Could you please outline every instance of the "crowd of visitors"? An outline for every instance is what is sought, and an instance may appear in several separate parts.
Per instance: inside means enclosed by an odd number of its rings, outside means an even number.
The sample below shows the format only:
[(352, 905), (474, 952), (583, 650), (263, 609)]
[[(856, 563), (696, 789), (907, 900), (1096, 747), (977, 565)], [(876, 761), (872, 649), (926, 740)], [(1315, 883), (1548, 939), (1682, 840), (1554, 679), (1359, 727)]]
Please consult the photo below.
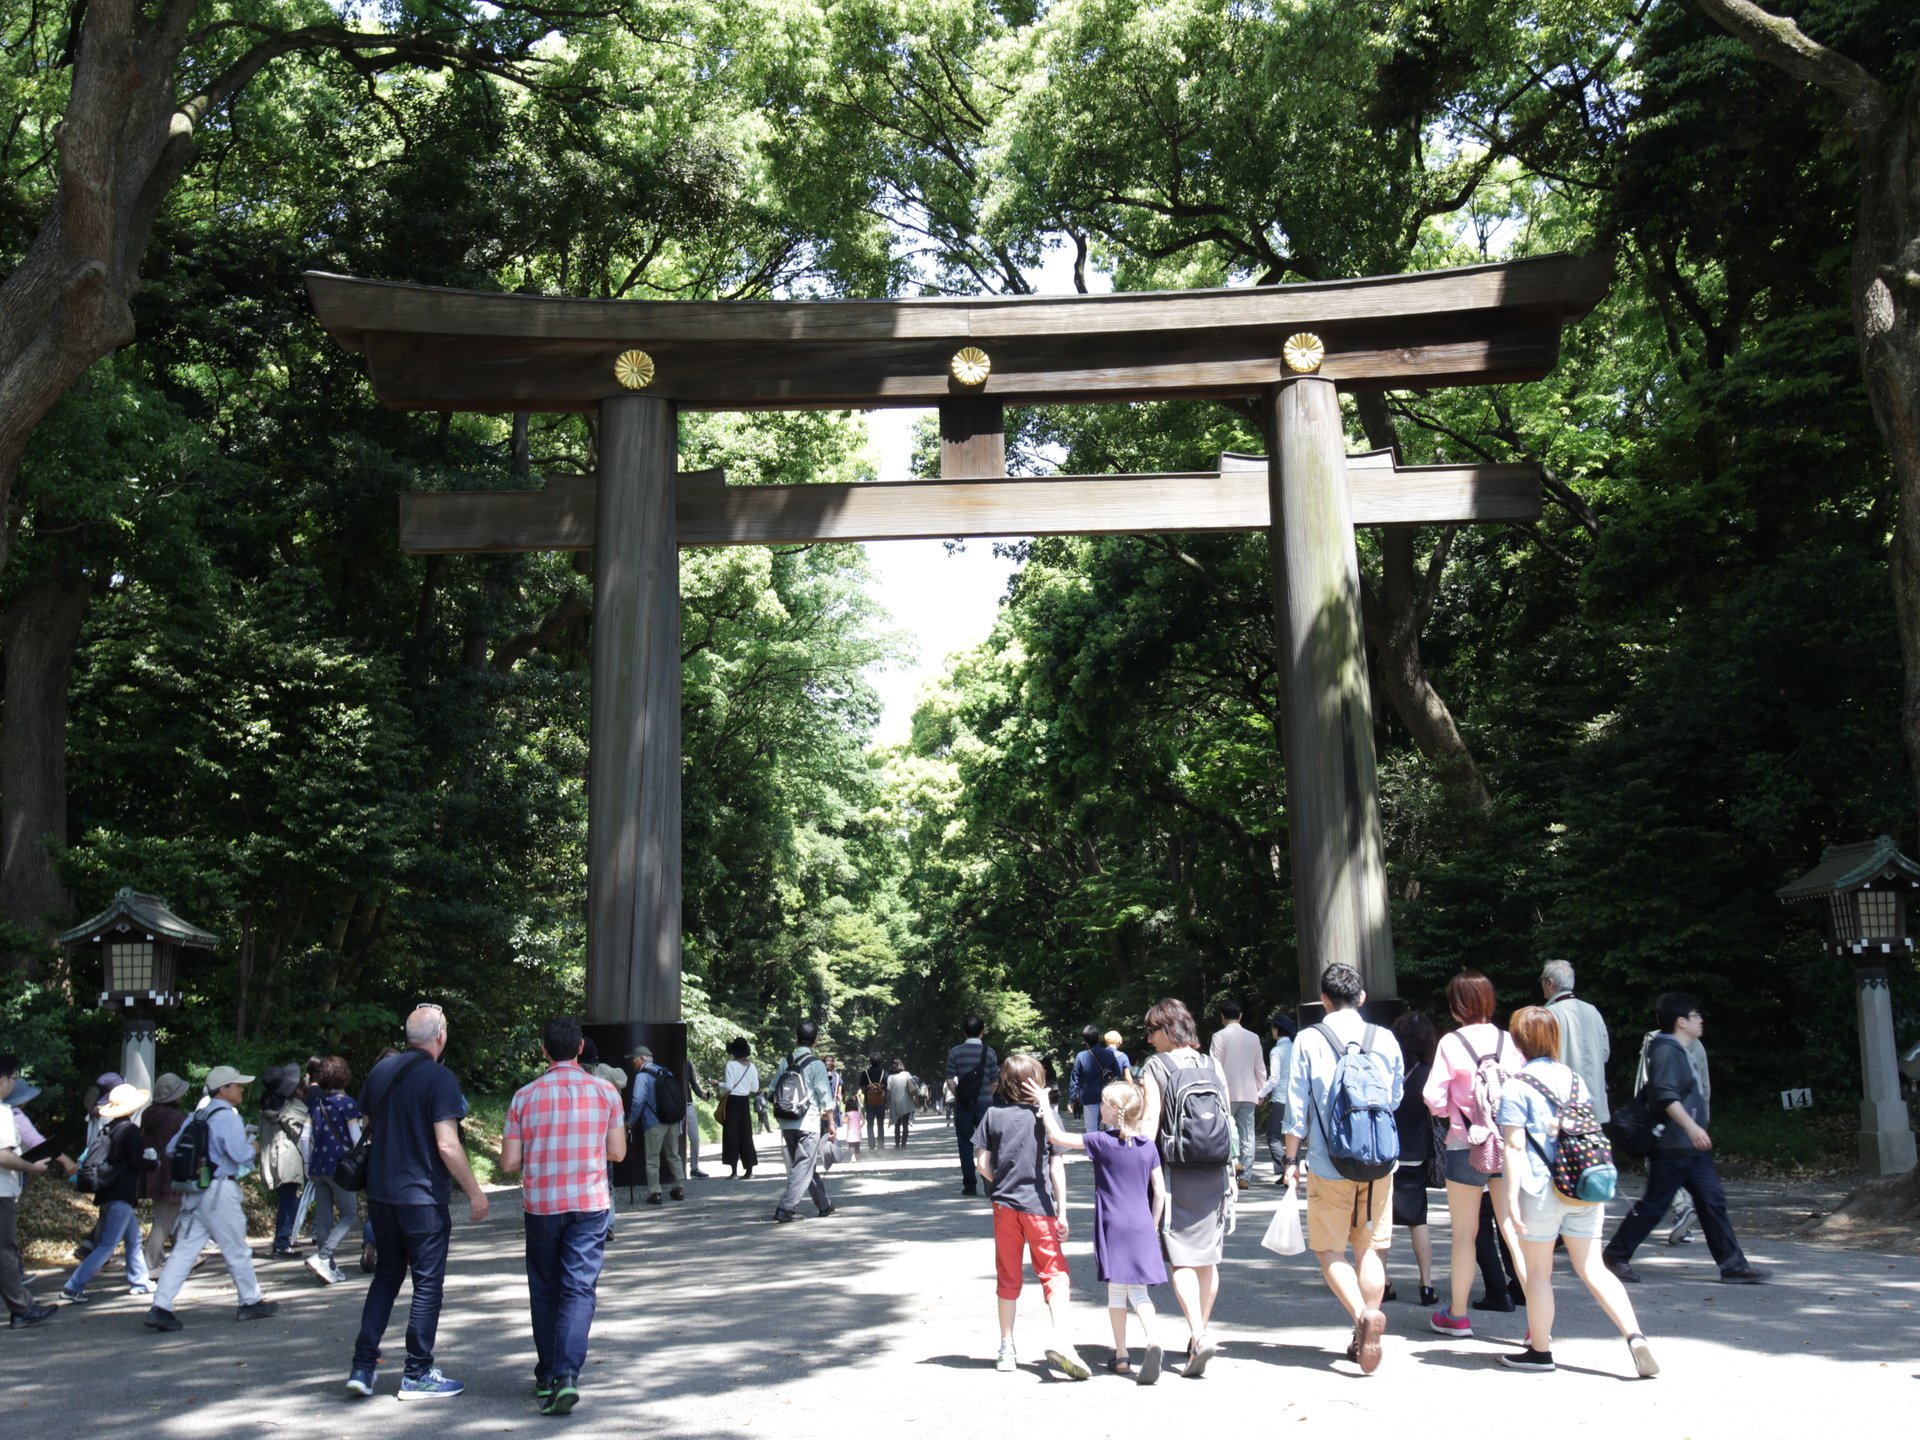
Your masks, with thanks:
[[(1526, 1309), (1525, 1342), (1500, 1363), (1523, 1374), (1552, 1371), (1557, 1252), (1625, 1340), (1635, 1375), (1660, 1373), (1625, 1287), (1640, 1280), (1629, 1262), (1683, 1191), (1692, 1202), (1668, 1240), (1697, 1223), (1725, 1283), (1764, 1281), (1735, 1238), (1713, 1156), (1703, 1014), (1692, 995), (1662, 994), (1641, 1052), (1633, 1104), (1651, 1126), (1646, 1189), (1603, 1245), (1605, 1210), (1618, 1182), (1608, 1131), (1609, 1030), (1598, 1010), (1575, 993), (1573, 966), (1556, 959), (1540, 975), (1542, 998), (1499, 1022), (1493, 983), (1469, 969), (1447, 983), (1448, 1031), (1415, 1010), (1373, 1025), (1359, 973), (1339, 964), (1322, 974), (1319, 1022), (1299, 1031), (1288, 1014), (1269, 1015), (1265, 1048), (1230, 999), (1205, 1050), (1194, 1014), (1175, 997), (1153, 1004), (1141, 1022), (1150, 1055), (1136, 1065), (1114, 1031), (1089, 1024), (1057, 1090), (1042, 1056), (998, 1054), (975, 1016), (947, 1056), (938, 1097), (953, 1124), (964, 1194), (991, 1200), (1001, 1370), (1019, 1366), (1014, 1327), (1026, 1268), (1038, 1279), (1047, 1315), (1046, 1362), (1074, 1380), (1091, 1375), (1070, 1334), (1066, 1154), (1084, 1152), (1090, 1165), (1096, 1278), (1107, 1286), (1113, 1373), (1152, 1385), (1171, 1361), (1186, 1378), (1202, 1377), (1221, 1346), (1211, 1327), (1226, 1239), (1255, 1168), (1256, 1106), (1268, 1104), (1268, 1151), (1285, 1210), (1305, 1199), (1304, 1244), (1351, 1329), (1346, 1353), (1364, 1375), (1381, 1366), (1393, 1288), (1385, 1265), (1396, 1228), (1407, 1232), (1426, 1328), (1448, 1339), (1472, 1335), (1471, 1309)], [(315, 1247), (305, 1266), (328, 1286), (347, 1279), (336, 1260), (367, 1204), (361, 1265), (372, 1272), (347, 1373), (350, 1393), (374, 1394), (385, 1334), (403, 1283), (411, 1285), (400, 1393), (447, 1396), (463, 1390), (434, 1360), (457, 1185), (477, 1223), (489, 1213), (459, 1135), (468, 1104), (444, 1057), (450, 1029), (439, 1006), (421, 1005), (405, 1019), (406, 1047), (380, 1057), (358, 1089), (340, 1056), (250, 1074), (216, 1064), (189, 1109), (189, 1085), (169, 1072), (145, 1090), (112, 1073), (100, 1076), (79, 1161), (40, 1135), (24, 1109), (37, 1095), (14, 1055), (0, 1055), (0, 1295), (15, 1330), (42, 1325), (57, 1312), (25, 1287), (16, 1208), (25, 1181), (58, 1166), (93, 1200), (99, 1219), (59, 1297), (77, 1306), (116, 1257), (127, 1293), (148, 1299), (147, 1328), (180, 1331), (182, 1297), (209, 1243), (220, 1252), (244, 1321), (272, 1317), (247, 1239), (242, 1187), (257, 1181), (274, 1201), (270, 1257), (294, 1255), (309, 1218)], [(834, 1215), (827, 1170), (865, 1145), (906, 1147), (914, 1118), (935, 1098), (899, 1058), (842, 1069), (806, 1020), (765, 1081), (745, 1037), (733, 1040), (716, 1086), (659, 1064), (644, 1044), (627, 1053), (631, 1073), (600, 1064), (576, 1020), (557, 1017), (541, 1033), (546, 1069), (508, 1104), (500, 1168), (521, 1176), (536, 1398), (544, 1414), (567, 1414), (578, 1401), (600, 1272), (613, 1227), (612, 1169), (636, 1146), (650, 1205), (685, 1197), (677, 1134), (698, 1129), (693, 1098), (711, 1095), (729, 1177), (751, 1179), (760, 1162), (756, 1121), (765, 1109), (780, 1131), (786, 1175), (773, 1220)], [(1184, 1355), (1164, 1356), (1151, 1286), (1170, 1282), (1187, 1331)], [(1428, 1212), (1431, 1190), (1444, 1189), (1451, 1224), (1447, 1276), (1438, 1280)], [(262, 1086), (254, 1124), (241, 1113), (254, 1084)], [(151, 1228), (142, 1235), (139, 1201), (151, 1201)]]

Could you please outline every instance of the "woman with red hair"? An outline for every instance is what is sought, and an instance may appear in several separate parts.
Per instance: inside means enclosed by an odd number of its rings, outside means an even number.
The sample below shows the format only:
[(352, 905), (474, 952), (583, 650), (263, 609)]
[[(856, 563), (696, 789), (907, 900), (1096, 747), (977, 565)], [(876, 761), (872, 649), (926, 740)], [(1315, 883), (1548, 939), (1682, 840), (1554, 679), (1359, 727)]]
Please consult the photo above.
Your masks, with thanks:
[(1443, 1165), (1450, 1218), (1451, 1263), (1449, 1304), (1431, 1315), (1430, 1328), (1449, 1337), (1470, 1337), (1473, 1331), (1466, 1313), (1475, 1269), (1475, 1247), (1483, 1192), (1490, 1192), (1493, 1211), (1514, 1253), (1514, 1268), (1522, 1287), (1525, 1283), (1524, 1266), (1508, 1210), (1501, 1141), (1496, 1116), (1504, 1084), (1524, 1063), (1517, 1049), (1494, 1022), (1495, 992), (1491, 982), (1480, 972), (1465, 969), (1448, 981), (1446, 997), (1457, 1028), (1441, 1038), (1422, 1095), (1431, 1114), (1448, 1122)]

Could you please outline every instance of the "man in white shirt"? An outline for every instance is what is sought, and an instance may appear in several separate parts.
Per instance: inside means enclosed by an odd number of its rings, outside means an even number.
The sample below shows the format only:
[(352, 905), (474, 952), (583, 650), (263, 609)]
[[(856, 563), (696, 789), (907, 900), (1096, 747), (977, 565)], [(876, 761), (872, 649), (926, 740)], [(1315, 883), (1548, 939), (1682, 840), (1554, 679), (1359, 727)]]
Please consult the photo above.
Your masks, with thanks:
[(1260, 1039), (1240, 1023), (1242, 1008), (1238, 1002), (1228, 998), (1217, 1007), (1222, 1024), (1210, 1043), (1209, 1056), (1226, 1083), (1238, 1142), (1235, 1170), (1238, 1188), (1247, 1190), (1253, 1159), (1254, 1112), (1267, 1082), (1265, 1059)]
[(1268, 1134), (1268, 1149), (1275, 1171), (1273, 1184), (1284, 1186), (1287, 1096), (1296, 1027), (1293, 1018), (1277, 1008), (1269, 1017), (1269, 1030), (1273, 1043), (1268, 1053), (1267, 1081), (1260, 1098), (1269, 1103)]
[(20, 1062), (14, 1054), (0, 1054), (0, 1298), (9, 1314), (8, 1328), (21, 1329), (40, 1324), (54, 1315), (54, 1308), (38, 1304), (27, 1289), (17, 1236), (17, 1204), (25, 1179), (45, 1173), (49, 1162), (44, 1159), (28, 1161), (22, 1158), (14, 1111), (6, 1101), (15, 1089)]

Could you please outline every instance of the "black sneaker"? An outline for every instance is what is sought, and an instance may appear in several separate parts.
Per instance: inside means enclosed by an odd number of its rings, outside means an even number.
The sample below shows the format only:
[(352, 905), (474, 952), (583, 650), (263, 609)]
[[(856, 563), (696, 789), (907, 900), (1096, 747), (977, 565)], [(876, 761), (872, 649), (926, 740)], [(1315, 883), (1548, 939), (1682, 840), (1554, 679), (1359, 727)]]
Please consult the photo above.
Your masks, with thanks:
[(267, 1319), (277, 1314), (279, 1307), (277, 1301), (263, 1299), (237, 1308), (235, 1321), (250, 1321)]
[(1420, 1290), (1419, 1301), (1420, 1306), (1424, 1308), (1437, 1308), (1439, 1304), (1437, 1293), (1431, 1286), (1422, 1286)]
[(541, 1414), (553, 1416), (564, 1416), (570, 1413), (579, 1400), (579, 1393), (575, 1377), (569, 1373), (554, 1377), (550, 1394), (542, 1405)]
[(1770, 1272), (1762, 1267), (1747, 1264), (1733, 1270), (1722, 1272), (1720, 1277), (1723, 1283), (1747, 1285), (1763, 1283), (1770, 1278)]
[(1516, 1353), (1511, 1352), (1500, 1355), (1499, 1362), (1502, 1366), (1524, 1373), (1551, 1373), (1556, 1367), (1551, 1353), (1528, 1348)]
[(1640, 1283), (1640, 1277), (1627, 1261), (1616, 1259), (1603, 1253), (1603, 1264), (1608, 1271), (1624, 1283)]
[(56, 1307), (36, 1304), (24, 1311), (12, 1314), (9, 1323), (10, 1329), (21, 1329), (34, 1327), (43, 1324), (57, 1313)]
[(143, 1321), (146, 1328), (163, 1332), (177, 1332), (184, 1328), (183, 1323), (173, 1312), (154, 1307), (149, 1309)]
[(1489, 1294), (1472, 1300), (1471, 1308), (1478, 1310), (1499, 1313), (1513, 1313), (1517, 1308), (1514, 1299), (1509, 1295), (1493, 1295)]

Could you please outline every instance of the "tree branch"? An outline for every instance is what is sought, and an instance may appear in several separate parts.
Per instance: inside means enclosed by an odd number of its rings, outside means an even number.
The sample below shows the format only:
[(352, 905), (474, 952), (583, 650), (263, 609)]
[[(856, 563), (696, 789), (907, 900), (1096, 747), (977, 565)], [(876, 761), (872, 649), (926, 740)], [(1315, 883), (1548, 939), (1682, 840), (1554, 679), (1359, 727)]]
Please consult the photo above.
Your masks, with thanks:
[(1828, 93), (1842, 105), (1842, 125), (1859, 143), (1866, 143), (1879, 133), (1890, 117), (1887, 92), (1868, 71), (1853, 60), (1808, 38), (1793, 19), (1774, 15), (1748, 0), (1695, 0), (1701, 10), (1718, 25), (1745, 43), (1758, 58), (1786, 73)]

